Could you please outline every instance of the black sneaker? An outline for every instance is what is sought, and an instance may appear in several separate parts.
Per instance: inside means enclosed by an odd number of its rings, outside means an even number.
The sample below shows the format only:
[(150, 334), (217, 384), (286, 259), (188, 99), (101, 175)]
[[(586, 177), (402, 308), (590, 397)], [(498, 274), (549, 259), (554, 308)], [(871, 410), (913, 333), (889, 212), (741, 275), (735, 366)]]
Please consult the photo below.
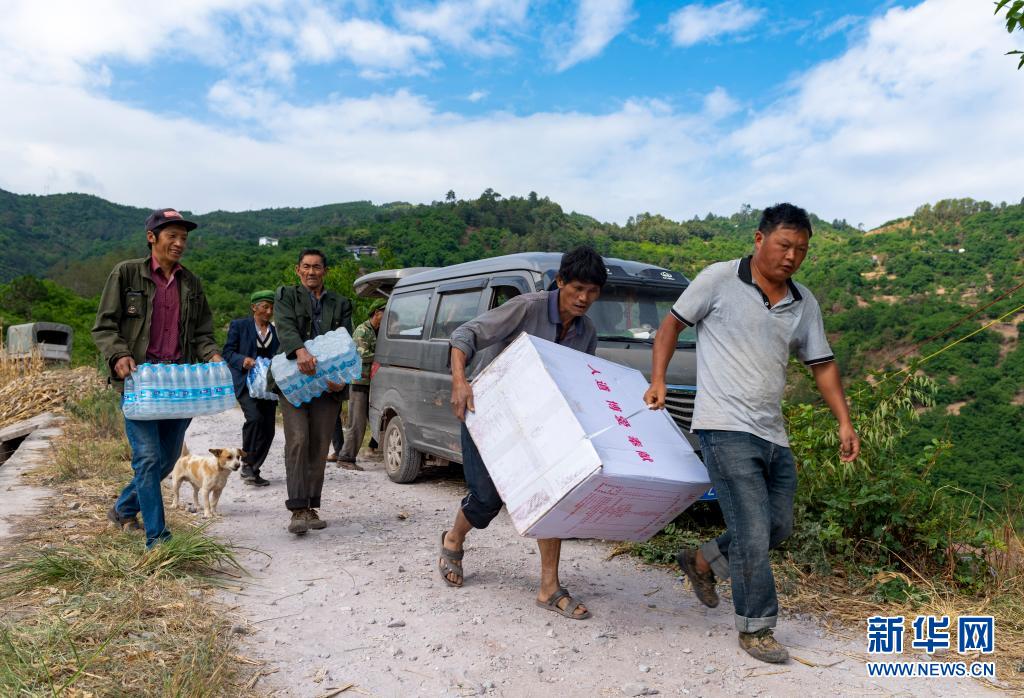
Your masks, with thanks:
[(269, 481), (263, 478), (257, 473), (254, 478), (248, 481), (251, 485), (263, 487), (271, 485)]
[(137, 517), (123, 517), (118, 514), (115, 507), (112, 507), (107, 513), (108, 520), (117, 525), (123, 529), (138, 530), (142, 530), (142, 527), (139, 523)]
[(713, 572), (699, 573), (696, 566), (696, 549), (684, 549), (676, 555), (677, 564), (691, 582), (696, 596), (701, 603), (710, 608), (718, 607), (719, 599), (715, 586), (715, 577)]
[(253, 480), (258, 479), (258, 474), (255, 473), (250, 466), (243, 466), (240, 472), (240, 478), (244, 481), (248, 482)]

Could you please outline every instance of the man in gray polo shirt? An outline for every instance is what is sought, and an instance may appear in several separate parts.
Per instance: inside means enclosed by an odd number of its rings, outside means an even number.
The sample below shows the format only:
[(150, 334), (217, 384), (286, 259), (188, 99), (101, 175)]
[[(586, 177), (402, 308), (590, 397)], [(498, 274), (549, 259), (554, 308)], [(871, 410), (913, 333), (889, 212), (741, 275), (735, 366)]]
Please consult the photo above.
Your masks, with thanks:
[(727, 525), (726, 533), (696, 549), (682, 550), (676, 557), (700, 601), (711, 608), (719, 604), (714, 580), (730, 578), (740, 646), (752, 656), (765, 662), (784, 663), (789, 652), (773, 638), (772, 629), (777, 623), (778, 602), (768, 554), (791, 534), (797, 475), (780, 407), (791, 352), (812, 370), (817, 387), (839, 423), (840, 459), (849, 463), (859, 454), (859, 441), (851, 422), (837, 366), (824, 332), (820, 307), (809, 289), (791, 280), (805, 258), (813, 229), (805, 210), (784, 202), (765, 210), (754, 238), (755, 253), (750, 257), (712, 264), (697, 275), (662, 322), (654, 340), (652, 382), (643, 399), (653, 409), (663, 409), (666, 396), (665, 373), (679, 335), (686, 325), (697, 328), (697, 395), (692, 422)]
[[(450, 360), (452, 375), (451, 405), (457, 418), (461, 421), (461, 441), (464, 472), (468, 493), (462, 501), (451, 529), (442, 533), (438, 564), (441, 579), (449, 586), (462, 587), (464, 577), (462, 564), (465, 538), (471, 529), (485, 529), (501, 510), (503, 502), (464, 423), (466, 410), (474, 411), (473, 390), (466, 378), (466, 364), (475, 357), (480, 369), (497, 356), (497, 349), (502, 349), (524, 332), (593, 355), (597, 346), (596, 327), (585, 314), (599, 296), (607, 277), (605, 263), (599, 254), (590, 247), (580, 246), (563, 255), (557, 277), (557, 289), (517, 296), (457, 328), (450, 336)], [(541, 564), (541, 583), (536, 602), (538, 606), (575, 620), (590, 618), (590, 611), (561, 586), (558, 573), (561, 539), (538, 539)]]

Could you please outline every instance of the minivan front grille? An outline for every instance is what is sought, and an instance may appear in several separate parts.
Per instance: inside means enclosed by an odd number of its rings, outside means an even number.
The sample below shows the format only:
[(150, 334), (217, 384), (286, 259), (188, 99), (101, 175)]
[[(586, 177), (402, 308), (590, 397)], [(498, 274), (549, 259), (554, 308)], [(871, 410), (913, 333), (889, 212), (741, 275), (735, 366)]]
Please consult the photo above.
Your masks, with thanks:
[(695, 389), (685, 386), (668, 386), (665, 407), (678, 426), (685, 432), (690, 431), (692, 421), (695, 395)]

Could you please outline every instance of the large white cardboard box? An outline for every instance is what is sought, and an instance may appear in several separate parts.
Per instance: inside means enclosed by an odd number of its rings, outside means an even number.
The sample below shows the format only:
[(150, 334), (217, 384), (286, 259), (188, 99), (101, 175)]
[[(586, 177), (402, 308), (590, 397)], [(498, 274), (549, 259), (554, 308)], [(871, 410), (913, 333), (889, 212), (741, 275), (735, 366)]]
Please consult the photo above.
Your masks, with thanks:
[(649, 384), (640, 372), (524, 333), (508, 346), (473, 382), (475, 412), (469, 413), (465, 422), (519, 533), (534, 538), (594, 538), (641, 541), (650, 538), (710, 488), (707, 471), (667, 412), (647, 410), (641, 398)]

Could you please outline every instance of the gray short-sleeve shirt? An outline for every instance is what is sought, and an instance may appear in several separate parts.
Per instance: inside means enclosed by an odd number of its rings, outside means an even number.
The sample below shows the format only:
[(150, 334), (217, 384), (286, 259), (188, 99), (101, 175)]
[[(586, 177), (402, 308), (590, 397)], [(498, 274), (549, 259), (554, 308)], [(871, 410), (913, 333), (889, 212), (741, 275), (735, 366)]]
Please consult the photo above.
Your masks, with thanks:
[(701, 271), (676, 302), (671, 311), (681, 322), (695, 327), (697, 334), (697, 391), (692, 428), (748, 432), (782, 446), (789, 446), (781, 410), (781, 404), (789, 355), (794, 354), (808, 366), (833, 361), (834, 357), (825, 335), (820, 307), (807, 287), (789, 280), (787, 296), (773, 306), (751, 277), (751, 257), (712, 264)]

